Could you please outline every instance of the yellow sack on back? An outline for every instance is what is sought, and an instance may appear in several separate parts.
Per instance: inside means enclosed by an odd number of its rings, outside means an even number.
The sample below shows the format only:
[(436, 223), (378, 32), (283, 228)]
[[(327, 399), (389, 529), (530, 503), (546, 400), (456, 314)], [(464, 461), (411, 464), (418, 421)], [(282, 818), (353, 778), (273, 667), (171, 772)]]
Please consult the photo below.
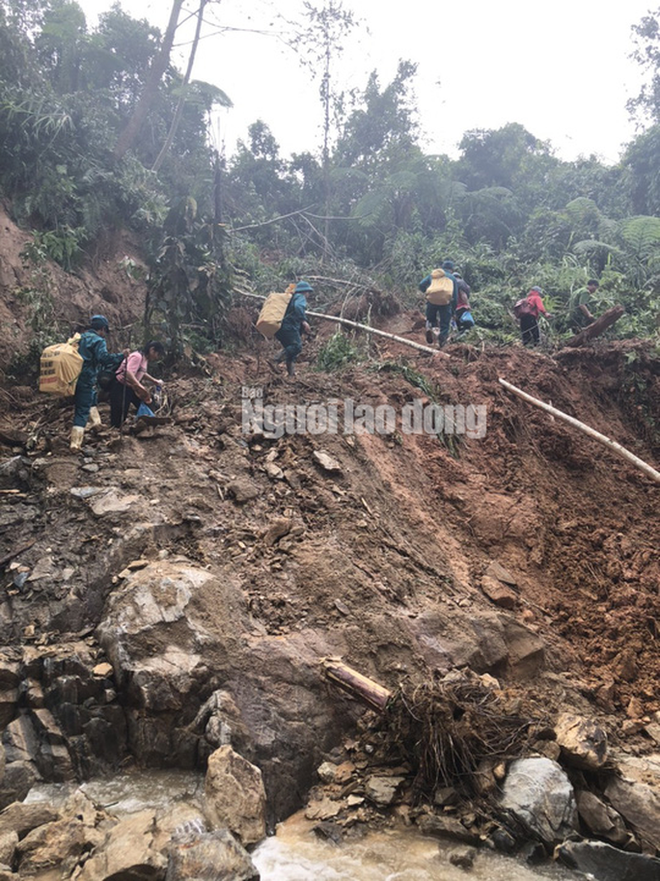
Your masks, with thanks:
[(429, 302), (434, 305), (447, 305), (452, 301), (454, 288), (454, 284), (452, 279), (447, 277), (442, 269), (434, 269), (431, 274), (431, 283), (426, 291), (426, 297)]
[(78, 352), (78, 344), (81, 336), (77, 334), (65, 343), (55, 344), (44, 349), (41, 355), (40, 366), (39, 391), (60, 396), (68, 396), (74, 394), (77, 381), (83, 365), (83, 359)]
[(269, 294), (264, 303), (256, 323), (256, 328), (262, 335), (268, 339), (272, 339), (276, 333), (280, 328), (293, 293), (294, 285), (290, 285), (286, 292), (282, 293), (273, 293)]

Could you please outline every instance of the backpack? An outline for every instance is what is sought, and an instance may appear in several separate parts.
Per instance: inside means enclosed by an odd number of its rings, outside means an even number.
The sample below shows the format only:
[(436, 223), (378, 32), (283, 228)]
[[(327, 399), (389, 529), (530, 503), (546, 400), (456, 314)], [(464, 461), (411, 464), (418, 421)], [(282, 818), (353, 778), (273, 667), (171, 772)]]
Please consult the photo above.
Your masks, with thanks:
[(426, 297), (428, 302), (434, 305), (447, 305), (452, 301), (454, 292), (454, 283), (452, 279), (446, 276), (442, 269), (434, 269), (431, 275), (431, 282), (426, 291)]
[(294, 285), (290, 285), (286, 292), (282, 293), (272, 293), (267, 296), (256, 323), (257, 330), (267, 339), (272, 339), (280, 328), (293, 294)]
[(65, 343), (56, 344), (45, 348), (41, 354), (40, 363), (39, 392), (61, 396), (69, 396), (74, 394), (78, 378), (81, 372), (83, 364), (83, 359), (78, 352), (80, 334), (76, 334)]
[(513, 307), (514, 316), (518, 319), (524, 316), (528, 316), (529, 315), (534, 316), (536, 315), (534, 307), (527, 297), (525, 297), (516, 302), (516, 303)]

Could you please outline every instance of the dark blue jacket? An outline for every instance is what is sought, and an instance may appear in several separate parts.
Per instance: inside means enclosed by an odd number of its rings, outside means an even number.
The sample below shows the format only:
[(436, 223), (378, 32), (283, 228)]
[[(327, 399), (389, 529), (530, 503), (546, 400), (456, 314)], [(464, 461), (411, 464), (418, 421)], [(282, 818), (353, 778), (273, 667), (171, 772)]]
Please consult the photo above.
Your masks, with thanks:
[(306, 315), (307, 301), (303, 293), (294, 293), (289, 303), (280, 329), (286, 331), (295, 331), (299, 333), (303, 322), (306, 321)]
[(81, 334), (78, 350), (79, 355), (84, 359), (80, 377), (84, 383), (93, 383), (100, 369), (112, 369), (119, 366), (123, 359), (123, 355), (109, 353), (105, 339), (93, 330), (90, 329)]

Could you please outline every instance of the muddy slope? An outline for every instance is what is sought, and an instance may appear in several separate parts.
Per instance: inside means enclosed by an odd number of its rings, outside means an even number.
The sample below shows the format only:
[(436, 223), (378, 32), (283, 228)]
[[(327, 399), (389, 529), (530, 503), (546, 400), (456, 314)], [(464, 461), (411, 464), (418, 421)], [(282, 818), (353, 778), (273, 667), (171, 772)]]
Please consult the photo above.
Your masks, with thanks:
[[(175, 421), (148, 440), (102, 434), (87, 441), (85, 457), (70, 456), (66, 444), (71, 412), (20, 389), (5, 389), (1, 428), (23, 431), (26, 445), (4, 446), (2, 510), (5, 597), (0, 610), (0, 634), (11, 692), (5, 703), (5, 741), (11, 761), (19, 763), (21, 738), (34, 737), (43, 745), (37, 774), (94, 772), (109, 756), (154, 765), (198, 765), (226, 737), (264, 769), (274, 818), (297, 808), (315, 767), (351, 725), (358, 709), (329, 690), (319, 675), (318, 659), (336, 655), (392, 688), (404, 677), (430, 677), (464, 666), (525, 686), (529, 700), (550, 717), (566, 706), (602, 716), (611, 737), (642, 753), (652, 745), (642, 732), (644, 717), (660, 709), (657, 686), (659, 598), (657, 488), (648, 478), (597, 445), (509, 396), (496, 381), (500, 375), (609, 434), (651, 462), (657, 449), (646, 415), (658, 392), (657, 364), (642, 347), (626, 344), (555, 358), (536, 352), (452, 348), (450, 361), (406, 355), (417, 374), (402, 369), (403, 347), (380, 347), (380, 360), (336, 374), (316, 373), (310, 362), (321, 338), (310, 345), (294, 384), (250, 350), (208, 359), (205, 376), (168, 377)], [(242, 431), (242, 388), (261, 388), (266, 403), (322, 404), (334, 398), (396, 409), (418, 399), (427, 404), (431, 385), (440, 404), (485, 404), (488, 428), (482, 440), (405, 434), (248, 436)], [(48, 758), (63, 742), (72, 761), (55, 772)], [(630, 406), (630, 362), (644, 403)], [(108, 659), (113, 663), (101, 687), (92, 669)], [(78, 693), (72, 697), (66, 676), (79, 676)], [(424, 393), (415, 384), (422, 375), (431, 384)], [(74, 675), (66, 659), (80, 659)], [(44, 705), (54, 721), (44, 726)], [(636, 725), (621, 728), (628, 715)]]

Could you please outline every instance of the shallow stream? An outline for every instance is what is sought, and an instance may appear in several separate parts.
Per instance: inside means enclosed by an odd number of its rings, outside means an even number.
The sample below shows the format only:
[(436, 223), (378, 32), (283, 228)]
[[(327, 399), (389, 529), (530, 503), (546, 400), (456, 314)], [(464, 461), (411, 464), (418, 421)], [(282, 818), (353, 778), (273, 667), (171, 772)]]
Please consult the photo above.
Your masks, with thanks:
[[(450, 855), (463, 847), (424, 837), (414, 830), (401, 829), (367, 833), (364, 837), (337, 845), (320, 839), (312, 832), (313, 823), (298, 814), (278, 826), (277, 834), (264, 840), (251, 854), (263, 881), (467, 881), (575, 881), (583, 876), (554, 865), (531, 868), (521, 861), (485, 851), (478, 851), (473, 868), (468, 872), (450, 863)], [(78, 789), (111, 813), (121, 817), (144, 810), (166, 807), (177, 800), (198, 802), (203, 790), (203, 775), (181, 771), (130, 771), (105, 779), (96, 779), (78, 786), (70, 784), (51, 784), (35, 786), (25, 801), (45, 801), (57, 806)]]
[(319, 840), (311, 830), (313, 824), (298, 815), (279, 825), (276, 835), (263, 841), (251, 855), (263, 881), (469, 881), (575, 881), (582, 876), (553, 865), (539, 869), (530, 869), (522, 862), (486, 851), (478, 851), (473, 867), (469, 872), (450, 863), (450, 855), (465, 848), (422, 836), (413, 830), (400, 829), (395, 831), (371, 832), (361, 839), (338, 845)]

